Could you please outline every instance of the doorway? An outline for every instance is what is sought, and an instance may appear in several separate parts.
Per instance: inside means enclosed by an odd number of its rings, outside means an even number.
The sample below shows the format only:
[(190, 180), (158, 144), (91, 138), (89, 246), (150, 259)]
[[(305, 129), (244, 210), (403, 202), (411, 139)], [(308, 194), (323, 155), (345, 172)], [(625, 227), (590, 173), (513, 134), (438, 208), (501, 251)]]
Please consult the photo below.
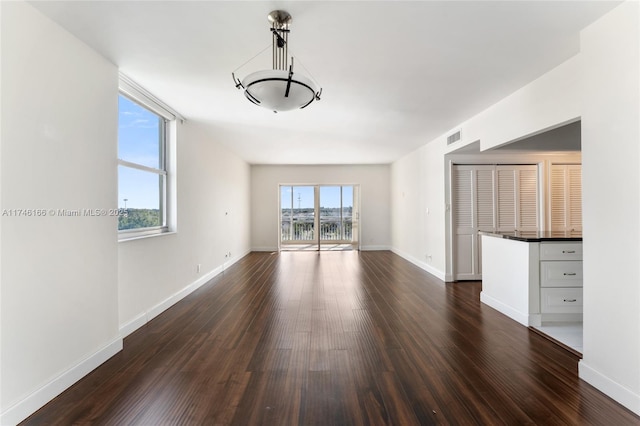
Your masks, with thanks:
[(358, 185), (280, 185), (280, 200), (279, 229), (280, 235), (279, 246), (280, 250), (348, 250), (359, 249), (359, 201), (358, 197), (359, 189)]
[(482, 280), (482, 248), (478, 231), (504, 232), (525, 231), (537, 231), (539, 227), (539, 212), (538, 166), (534, 164), (526, 165), (464, 165), (452, 164), (451, 198), (452, 202), (452, 231), (454, 274), (454, 280)]

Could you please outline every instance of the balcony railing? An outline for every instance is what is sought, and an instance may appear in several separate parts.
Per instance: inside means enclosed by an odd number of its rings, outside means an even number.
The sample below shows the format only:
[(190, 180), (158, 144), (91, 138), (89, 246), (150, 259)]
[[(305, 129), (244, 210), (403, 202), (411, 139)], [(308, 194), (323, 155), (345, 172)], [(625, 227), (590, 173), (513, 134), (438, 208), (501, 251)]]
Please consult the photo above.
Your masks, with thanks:
[[(333, 218), (329, 219), (321, 218), (320, 229), (320, 239), (324, 241), (352, 241), (352, 224), (351, 217), (347, 218)], [(281, 227), (281, 241), (314, 241), (316, 237), (313, 220), (297, 220), (294, 217), (293, 221), (283, 219)]]

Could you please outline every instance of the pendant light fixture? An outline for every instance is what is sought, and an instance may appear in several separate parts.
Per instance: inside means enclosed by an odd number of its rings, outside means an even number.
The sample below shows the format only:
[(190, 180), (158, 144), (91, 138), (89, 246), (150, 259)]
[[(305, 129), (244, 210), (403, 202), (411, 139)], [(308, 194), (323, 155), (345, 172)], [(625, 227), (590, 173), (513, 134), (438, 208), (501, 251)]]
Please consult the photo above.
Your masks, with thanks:
[(232, 75), (236, 88), (243, 90), (247, 99), (257, 105), (276, 112), (305, 108), (315, 100), (320, 100), (321, 90), (313, 80), (299, 73), (294, 73), (294, 59), (292, 55), (289, 62), (289, 28), (292, 18), (288, 12), (281, 10), (275, 10), (268, 14), (268, 19), (271, 23), (272, 43), (272, 69), (253, 72), (241, 80), (236, 77), (234, 71)]

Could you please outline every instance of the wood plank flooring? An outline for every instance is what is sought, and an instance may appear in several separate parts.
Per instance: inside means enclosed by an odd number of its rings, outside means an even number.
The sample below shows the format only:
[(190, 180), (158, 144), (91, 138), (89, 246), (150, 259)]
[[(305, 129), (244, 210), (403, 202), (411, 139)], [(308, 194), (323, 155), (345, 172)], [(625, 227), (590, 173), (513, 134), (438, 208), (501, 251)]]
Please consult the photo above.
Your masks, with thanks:
[(479, 302), (480, 282), (445, 284), (391, 252), (319, 252), (251, 253), (219, 276), (125, 339), (124, 350), (26, 420), (25, 425), (395, 425), (629, 425), (640, 424), (640, 419), (577, 377), (578, 357)]

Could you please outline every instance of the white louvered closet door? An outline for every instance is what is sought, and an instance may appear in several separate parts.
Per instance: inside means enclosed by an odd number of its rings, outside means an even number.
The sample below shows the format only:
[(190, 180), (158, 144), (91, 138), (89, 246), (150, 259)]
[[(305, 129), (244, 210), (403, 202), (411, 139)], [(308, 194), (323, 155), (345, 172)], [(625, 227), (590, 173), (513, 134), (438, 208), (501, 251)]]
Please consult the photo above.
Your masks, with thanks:
[(581, 165), (565, 165), (555, 164), (551, 166), (550, 181), (550, 217), (551, 229), (554, 231), (582, 231), (582, 210)]
[(474, 196), (473, 185), (473, 168), (469, 166), (454, 166), (452, 177), (452, 210), (454, 234), (454, 239), (453, 244), (456, 267), (455, 279), (474, 279), (475, 271), (475, 251), (473, 235), (473, 229), (474, 215), (473, 208), (474, 204), (473, 200)]
[(481, 279), (481, 241), (478, 235), (478, 230), (495, 230), (495, 223), (494, 166), (479, 166), (455, 165), (453, 169), (452, 184), (453, 193), (452, 208), (454, 227), (454, 254), (456, 267), (455, 280), (476, 280)]
[(516, 212), (516, 229), (519, 231), (539, 231), (538, 184), (538, 171), (537, 166), (520, 166), (516, 170), (518, 177), (518, 190), (516, 194), (518, 202)]
[(476, 239), (477, 254), (476, 258), (477, 268), (477, 279), (482, 279), (482, 238), (478, 235), (478, 231), (494, 231), (496, 228), (496, 218), (495, 167), (493, 166), (485, 166), (476, 170), (476, 197), (475, 201), (476, 205), (476, 227), (474, 235)]
[(509, 166), (496, 166), (497, 186), (496, 190), (497, 196), (497, 230), (501, 232), (524, 231), (535, 231), (539, 230), (538, 205), (538, 173), (536, 165)]
[(496, 182), (497, 186), (496, 190), (497, 196), (496, 200), (497, 208), (497, 230), (501, 232), (510, 232), (516, 230), (516, 174), (514, 169), (506, 166), (498, 166), (496, 169)]

